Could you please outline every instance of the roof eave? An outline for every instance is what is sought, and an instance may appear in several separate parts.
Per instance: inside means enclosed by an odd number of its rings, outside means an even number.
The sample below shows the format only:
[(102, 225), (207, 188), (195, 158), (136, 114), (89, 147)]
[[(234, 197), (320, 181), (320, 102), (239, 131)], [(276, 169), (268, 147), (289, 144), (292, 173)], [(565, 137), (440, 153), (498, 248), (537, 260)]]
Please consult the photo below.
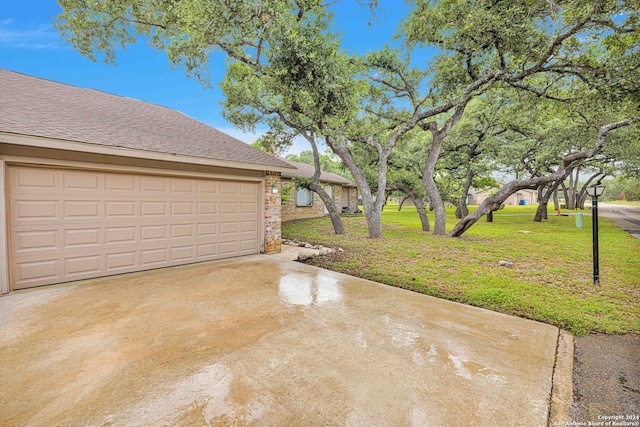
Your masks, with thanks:
[(0, 143), (42, 148), (46, 148), (69, 151), (125, 157), (149, 160), (153, 160), (218, 167), (234, 168), (239, 169), (259, 171), (284, 172), (291, 171), (294, 167), (270, 165), (255, 163), (221, 160), (185, 155), (135, 149), (84, 142), (58, 139), (53, 138), (0, 131)]

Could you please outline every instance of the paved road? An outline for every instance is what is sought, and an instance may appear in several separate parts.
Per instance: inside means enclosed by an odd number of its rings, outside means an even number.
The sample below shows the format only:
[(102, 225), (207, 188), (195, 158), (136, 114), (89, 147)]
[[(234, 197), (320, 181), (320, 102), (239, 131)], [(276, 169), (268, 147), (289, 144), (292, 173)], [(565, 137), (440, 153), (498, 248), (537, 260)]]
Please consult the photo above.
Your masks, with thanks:
[[(640, 423), (639, 417), (640, 413), (640, 335), (616, 335), (592, 334), (587, 336), (573, 338), (575, 343), (573, 380), (574, 390), (574, 401), (571, 410), (572, 420), (577, 423), (593, 423), (593, 425), (604, 420), (617, 420), (613, 418), (604, 418), (610, 416), (624, 416), (616, 422)], [(639, 425), (637, 424), (617, 424), (621, 425)]]
[[(593, 334), (585, 337), (575, 337), (575, 361), (573, 377), (574, 387), (574, 401), (571, 413), (574, 422), (601, 422), (605, 416), (633, 417), (630, 422), (636, 423), (640, 421), (636, 417), (640, 416), (640, 335), (615, 335)], [(640, 240), (640, 207), (599, 203), (599, 214), (612, 220), (623, 229)], [(627, 421), (623, 417), (621, 421)]]
[(627, 231), (635, 237), (640, 239), (640, 207), (636, 206), (629, 206), (603, 203), (599, 203), (598, 207), (599, 209), (599, 214), (612, 220), (624, 230)]

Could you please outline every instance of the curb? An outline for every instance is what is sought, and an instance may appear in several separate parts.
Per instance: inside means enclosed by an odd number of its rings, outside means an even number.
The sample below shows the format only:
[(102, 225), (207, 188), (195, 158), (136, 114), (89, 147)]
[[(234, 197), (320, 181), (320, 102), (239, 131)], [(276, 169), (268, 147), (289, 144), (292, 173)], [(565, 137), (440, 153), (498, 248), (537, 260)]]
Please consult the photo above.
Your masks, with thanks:
[(572, 419), (570, 412), (573, 403), (573, 370), (574, 346), (573, 335), (566, 331), (560, 329), (558, 339), (558, 343), (556, 351), (556, 361), (553, 373), (548, 426), (570, 425)]

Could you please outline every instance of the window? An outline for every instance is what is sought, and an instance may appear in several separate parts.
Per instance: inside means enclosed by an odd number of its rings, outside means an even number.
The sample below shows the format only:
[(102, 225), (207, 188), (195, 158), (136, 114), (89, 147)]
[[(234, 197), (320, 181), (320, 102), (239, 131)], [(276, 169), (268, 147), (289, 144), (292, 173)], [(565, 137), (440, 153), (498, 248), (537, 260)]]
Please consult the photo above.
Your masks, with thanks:
[(313, 206), (314, 194), (311, 190), (300, 188), (296, 188), (296, 195), (295, 199), (296, 203), (296, 206)]

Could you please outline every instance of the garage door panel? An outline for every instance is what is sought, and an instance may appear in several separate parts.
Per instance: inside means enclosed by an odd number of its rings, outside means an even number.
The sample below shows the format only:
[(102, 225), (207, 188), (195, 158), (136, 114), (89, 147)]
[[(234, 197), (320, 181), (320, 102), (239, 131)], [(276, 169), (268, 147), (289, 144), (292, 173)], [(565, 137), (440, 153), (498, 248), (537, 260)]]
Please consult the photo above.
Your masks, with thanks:
[(240, 184), (239, 185), (239, 193), (246, 196), (257, 196), (258, 192), (258, 186), (247, 183), (242, 183)]
[(141, 193), (146, 194), (155, 194), (168, 192), (168, 178), (164, 177), (152, 176), (140, 176), (140, 185)]
[(198, 193), (202, 193), (215, 194), (219, 193), (219, 183), (218, 181), (208, 180), (199, 180), (198, 179), (196, 188)]
[(59, 269), (60, 271), (60, 261), (57, 257), (50, 259), (42, 259), (35, 261), (28, 261), (17, 263), (13, 271), (15, 284), (13, 288), (17, 289), (40, 285), (44, 282), (49, 282), (54, 283), (60, 279)]
[(257, 212), (257, 204), (253, 202), (244, 202), (240, 204), (240, 212), (243, 214), (256, 214)]
[(141, 242), (145, 242), (161, 240), (166, 240), (168, 235), (167, 230), (167, 225), (162, 224), (160, 225), (146, 225), (141, 226)]
[(153, 249), (141, 250), (141, 266), (145, 267), (149, 267), (161, 265), (165, 265), (169, 262), (168, 253), (168, 248), (160, 248), (158, 249)]
[(115, 174), (104, 174), (105, 180), (105, 189), (107, 193), (111, 193), (116, 192), (120, 194), (124, 194), (137, 192), (138, 184), (140, 177), (135, 175)]
[(214, 236), (218, 235), (218, 224), (216, 223), (201, 223), (197, 224), (197, 230), (198, 236)]
[(239, 210), (238, 203), (234, 202), (224, 202), (220, 203), (221, 208), (220, 213), (224, 215), (225, 214), (232, 214), (234, 215), (239, 213)]
[(197, 245), (197, 259), (204, 259), (218, 255), (218, 243), (206, 243)]
[(240, 223), (240, 229), (241, 233), (250, 233), (253, 235), (256, 231), (257, 233), (257, 221), (244, 221)]
[(168, 207), (168, 202), (159, 200), (157, 201), (141, 201), (141, 217), (165, 217), (169, 211)]
[(171, 178), (170, 183), (170, 191), (174, 193), (194, 193), (194, 182), (192, 179), (180, 178)]
[(227, 195), (231, 194), (235, 195), (239, 193), (239, 187), (238, 183), (234, 182), (224, 181), (220, 183), (220, 192)]
[(198, 202), (197, 205), (196, 209), (196, 213), (198, 216), (205, 215), (215, 215), (217, 212), (217, 204), (214, 202)]
[(239, 227), (237, 222), (225, 222), (220, 224), (220, 235), (225, 235), (234, 234), (238, 232)]
[(69, 200), (67, 200), (62, 203), (63, 220), (90, 219), (94, 220), (102, 218), (101, 217), (100, 201)]
[(94, 228), (70, 228), (62, 230), (63, 238), (63, 248), (65, 249), (84, 248), (82, 247), (100, 246), (102, 243), (101, 234), (102, 236), (102, 228), (92, 227)]
[(58, 200), (25, 200), (15, 199), (12, 204), (13, 208), (11, 217), (12, 223), (18, 225), (22, 223), (31, 223), (35, 221), (47, 220), (48, 221), (57, 221), (59, 218)]
[(97, 191), (103, 191), (103, 180), (101, 176), (88, 172), (81, 172), (65, 171), (62, 175), (62, 187), (65, 192), (85, 193), (89, 193)]
[(187, 246), (172, 247), (170, 250), (171, 262), (179, 262), (193, 260), (194, 258), (194, 247), (191, 245), (185, 245)]
[(171, 202), (171, 216), (179, 216), (183, 215), (192, 216), (194, 213), (194, 203), (189, 201), (178, 201), (176, 202)]
[(234, 241), (221, 242), (220, 245), (220, 251), (221, 255), (231, 255), (238, 254), (239, 250), (239, 242), (234, 240)]
[(136, 244), (138, 240), (137, 233), (137, 226), (129, 226), (111, 227), (107, 226), (105, 229), (105, 241), (106, 245), (121, 244), (129, 243), (132, 244)]
[(258, 235), (259, 184), (229, 181), (185, 178), (15, 166), (9, 166), (9, 199), (12, 290), (22, 288), (215, 259), (259, 252)]
[(92, 255), (88, 256), (69, 257), (64, 260), (64, 269), (63, 274), (67, 277), (71, 277), (99, 274), (102, 269), (101, 261), (103, 257), (100, 255)]
[(25, 230), (17, 230), (13, 235), (13, 249), (17, 252), (23, 254), (27, 254), (32, 251), (51, 250), (59, 250), (60, 248), (59, 237), (60, 233), (58, 229), (40, 230), (33, 230), (29, 228)]
[(135, 218), (138, 216), (136, 207), (138, 203), (136, 200), (126, 200), (122, 201), (108, 200), (105, 203), (105, 214), (107, 218), (114, 218), (112, 217), (121, 218), (125, 217), (128, 218)]
[(170, 226), (170, 239), (190, 238), (194, 238), (194, 224), (175, 224)]
[(125, 269), (128, 271), (132, 271), (137, 267), (136, 256), (136, 251), (122, 251), (124, 252), (107, 253), (105, 257), (105, 268), (106, 272), (114, 272)]
[(50, 191), (60, 186), (58, 181), (61, 177), (53, 171), (44, 169), (41, 169), (33, 171), (26, 171), (22, 169), (13, 169), (10, 174), (12, 189), (19, 188), (28, 188), (34, 191), (43, 190)]
[(241, 240), (240, 243), (240, 250), (244, 253), (256, 250), (257, 246), (257, 243), (255, 239), (249, 239), (247, 240)]

